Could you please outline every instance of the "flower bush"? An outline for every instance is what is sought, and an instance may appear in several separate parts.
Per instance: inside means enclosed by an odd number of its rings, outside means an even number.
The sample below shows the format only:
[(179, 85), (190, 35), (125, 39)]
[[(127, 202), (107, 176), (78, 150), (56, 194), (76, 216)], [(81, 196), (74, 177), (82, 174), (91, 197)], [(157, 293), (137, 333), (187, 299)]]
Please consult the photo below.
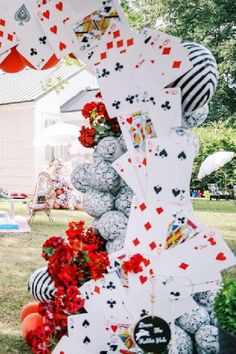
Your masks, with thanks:
[(91, 227), (86, 229), (83, 221), (69, 223), (69, 227), (66, 232), (67, 240), (65, 240), (61, 237), (53, 236), (46, 241), (43, 246), (42, 256), (48, 262), (48, 271), (54, 282), (56, 289), (54, 299), (46, 303), (39, 304), (39, 312), (44, 318), (44, 324), (28, 334), (26, 340), (35, 354), (48, 354), (62, 336), (67, 334), (67, 316), (84, 312), (84, 300), (81, 298), (79, 288), (86, 282), (92, 279), (96, 280), (102, 277), (106, 271), (109, 264), (108, 254), (105, 250), (105, 245), (103, 240), (94, 231)]

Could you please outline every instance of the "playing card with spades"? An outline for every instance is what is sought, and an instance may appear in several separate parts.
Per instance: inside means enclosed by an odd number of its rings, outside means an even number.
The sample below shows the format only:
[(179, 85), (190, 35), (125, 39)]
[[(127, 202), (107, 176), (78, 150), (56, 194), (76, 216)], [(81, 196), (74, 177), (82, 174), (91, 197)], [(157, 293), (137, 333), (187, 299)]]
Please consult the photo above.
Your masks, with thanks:
[(15, 28), (20, 41), (19, 45), (17, 47), (17, 51), (31, 64), (37, 69), (42, 69), (53, 55), (54, 53), (52, 48), (49, 42), (47, 37), (43, 31), (38, 21), (36, 14), (36, 4), (30, 0), (25, 0), (23, 4), (21, 0), (15, 0), (17, 1), (7, 3), (8, 8), (11, 20)]
[(70, 341), (73, 343), (75, 348), (78, 348), (78, 351), (85, 353), (95, 353), (106, 344), (109, 338), (109, 329), (105, 324), (105, 314), (94, 310), (93, 311), (85, 314), (80, 314), (76, 315), (68, 316), (68, 332)]

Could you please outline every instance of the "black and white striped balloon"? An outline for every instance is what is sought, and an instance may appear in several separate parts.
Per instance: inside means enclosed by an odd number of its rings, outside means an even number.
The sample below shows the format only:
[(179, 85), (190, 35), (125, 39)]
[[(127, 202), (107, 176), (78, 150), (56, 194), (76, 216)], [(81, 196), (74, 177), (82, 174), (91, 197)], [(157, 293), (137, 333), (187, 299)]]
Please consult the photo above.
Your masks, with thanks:
[(48, 272), (47, 267), (43, 267), (35, 271), (30, 277), (28, 283), (28, 290), (34, 298), (41, 302), (47, 302), (54, 298), (55, 287), (53, 281)]
[(186, 73), (171, 84), (170, 87), (180, 87), (182, 92), (182, 108), (183, 112), (192, 112), (207, 104), (211, 99), (216, 89), (217, 85), (218, 76), (217, 65), (215, 58), (209, 50), (203, 46), (199, 44), (191, 42), (182, 43), (185, 49), (186, 48), (189, 54), (189, 58), (193, 65), (193, 68)]

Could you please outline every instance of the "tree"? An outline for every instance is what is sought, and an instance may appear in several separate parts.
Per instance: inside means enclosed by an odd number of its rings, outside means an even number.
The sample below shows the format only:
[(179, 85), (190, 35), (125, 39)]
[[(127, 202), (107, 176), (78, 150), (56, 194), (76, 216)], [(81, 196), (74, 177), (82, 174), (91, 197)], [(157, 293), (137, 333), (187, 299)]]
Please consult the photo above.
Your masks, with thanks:
[(122, 4), (129, 18), (131, 24), (134, 28), (139, 30), (145, 27), (157, 28), (172, 35), (179, 37), (184, 41), (194, 41), (202, 44), (211, 50), (218, 63), (219, 69), (219, 79), (218, 88), (210, 106), (210, 113), (209, 120), (217, 120), (231, 117), (236, 121), (236, 14), (236, 2), (231, 0), (174, 0), (124, 0)]

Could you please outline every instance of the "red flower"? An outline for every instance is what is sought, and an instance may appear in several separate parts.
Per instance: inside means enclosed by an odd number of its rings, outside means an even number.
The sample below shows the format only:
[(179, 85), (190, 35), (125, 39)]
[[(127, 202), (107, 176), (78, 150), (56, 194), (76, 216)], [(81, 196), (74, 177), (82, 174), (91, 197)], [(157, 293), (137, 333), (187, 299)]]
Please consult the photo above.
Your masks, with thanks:
[(89, 118), (91, 115), (92, 113), (93, 115), (93, 111), (96, 110), (97, 104), (96, 102), (92, 102), (85, 104), (85, 105), (82, 110), (82, 113), (85, 118)]
[(141, 254), (137, 254), (133, 256), (129, 259), (129, 261), (124, 262), (122, 266), (125, 272), (131, 272), (138, 273), (142, 271), (143, 271), (143, 269), (141, 265), (141, 263), (148, 264), (146, 263), (150, 261), (149, 260), (144, 258)]
[(90, 148), (95, 146), (95, 140), (96, 130), (94, 128), (90, 128), (83, 126), (82, 127), (80, 131), (80, 134), (79, 139), (80, 143), (85, 147)]

